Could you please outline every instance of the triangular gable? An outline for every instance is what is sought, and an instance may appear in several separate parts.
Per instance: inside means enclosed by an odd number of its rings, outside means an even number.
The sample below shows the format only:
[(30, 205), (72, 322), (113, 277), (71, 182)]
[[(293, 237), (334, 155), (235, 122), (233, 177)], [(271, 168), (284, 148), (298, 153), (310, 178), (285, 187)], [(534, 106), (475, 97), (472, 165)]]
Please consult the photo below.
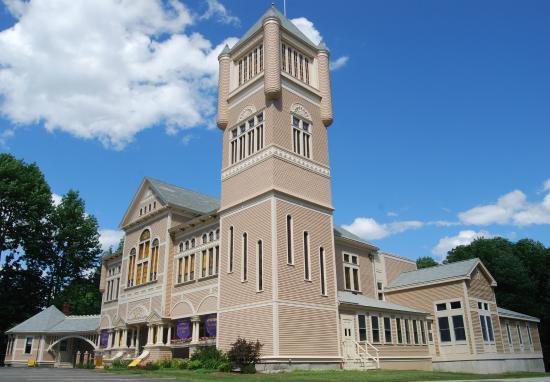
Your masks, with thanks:
[[(118, 227), (122, 228), (125, 227), (139, 216), (139, 204), (143, 201), (145, 197), (148, 197), (147, 193), (150, 192), (153, 196), (152, 202), (156, 200), (163, 205), (167, 204), (165, 200), (163, 200), (162, 196), (157, 193), (152, 186), (149, 178), (145, 177), (142, 181), (131, 202), (124, 214), (121, 222)], [(157, 210), (160, 206), (157, 206)]]
[(8, 330), (6, 333), (29, 332), (41, 332), (46, 331), (65, 320), (66, 316), (53, 305), (38, 313), (21, 323)]
[(478, 259), (477, 263), (474, 265), (468, 275), (471, 279), (472, 272), (473, 273), (476, 268), (479, 268), (482, 272), (489, 280), (489, 282), (492, 287), (496, 287), (497, 286), (497, 282), (496, 281), (488, 270), (482, 262)]

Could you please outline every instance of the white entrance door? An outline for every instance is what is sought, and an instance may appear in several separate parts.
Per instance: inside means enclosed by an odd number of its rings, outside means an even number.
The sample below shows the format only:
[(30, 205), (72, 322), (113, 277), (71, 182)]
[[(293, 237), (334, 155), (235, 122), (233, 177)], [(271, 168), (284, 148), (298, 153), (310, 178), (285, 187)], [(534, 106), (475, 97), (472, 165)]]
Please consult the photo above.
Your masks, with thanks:
[(343, 355), (346, 358), (351, 358), (355, 357), (356, 353), (355, 344), (356, 339), (355, 334), (355, 316), (349, 315), (341, 315), (341, 331), (342, 335)]

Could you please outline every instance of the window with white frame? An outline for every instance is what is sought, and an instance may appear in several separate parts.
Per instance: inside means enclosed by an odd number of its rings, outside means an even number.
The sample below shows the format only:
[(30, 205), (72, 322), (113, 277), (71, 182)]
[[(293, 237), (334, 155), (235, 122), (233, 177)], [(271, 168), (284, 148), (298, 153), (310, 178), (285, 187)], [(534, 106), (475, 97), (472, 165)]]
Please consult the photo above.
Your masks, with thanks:
[(326, 273), (325, 266), (326, 268), (325, 259), (325, 252), (323, 247), (320, 247), (319, 252), (320, 273), (321, 294), (326, 297), (327, 293), (326, 288), (327, 288), (326, 283)]
[(309, 233), (305, 230), (303, 234), (304, 264), (304, 278), (305, 280), (309, 280), (311, 279), (310, 270), (310, 244)]
[(532, 346), (533, 344), (531, 332), (531, 329), (529, 323), (524, 324), (526, 325), (526, 329), (528, 337), (529, 345)]
[(190, 253), (177, 258), (178, 266), (178, 272), (177, 283), (184, 283), (189, 281), (193, 281), (195, 278), (195, 253)]
[(421, 336), (422, 344), (426, 345), (425, 344), (427, 343), (426, 338), (425, 322), (423, 321), (419, 321)]
[(287, 264), (291, 264), (290, 265), (294, 264), (293, 251), (293, 223), (291, 215), (287, 215), (286, 220), (287, 218), (286, 225), (286, 230), (287, 252)]
[(242, 247), (241, 268), (241, 281), (243, 282), (247, 281), (248, 271), (248, 237), (247, 233), (243, 233), (242, 240)]
[(343, 260), (345, 289), (353, 291), (360, 291), (359, 272), (358, 256), (353, 254), (343, 253)]
[(364, 314), (360, 314), (356, 317), (358, 317), (359, 338), (359, 341), (367, 341), (367, 332), (366, 317)]
[(144, 284), (149, 280), (147, 279), (148, 273), (150, 251), (150, 247), (151, 241), (150, 242), (151, 235), (149, 230), (144, 230), (140, 236), (140, 240), (138, 250), (138, 255), (136, 263), (136, 285)]
[(219, 246), (214, 246), (216, 247), (211, 247), (203, 250), (201, 254), (201, 278), (213, 276), (218, 274), (219, 262)]
[(234, 251), (234, 228), (232, 225), (229, 229), (229, 236), (228, 241), (229, 239), (228, 252), (228, 273), (230, 273), (233, 271)]
[(300, 118), (295, 115), (291, 115), (292, 135), (293, 151), (297, 154), (301, 155), (307, 158), (311, 158), (311, 123)]
[(389, 317), (385, 317), (383, 318), (384, 330), (384, 341), (387, 345), (388, 344), (392, 343), (392, 337), (391, 322), (391, 318)]
[(230, 130), (230, 163), (234, 164), (241, 160), (264, 148), (264, 116), (263, 111), (249, 118), (238, 126)]
[(428, 336), (428, 340), (431, 344), (433, 341), (433, 334), (432, 325), (432, 321), (427, 321), (427, 328)]
[(506, 328), (508, 344), (510, 348), (513, 348), (513, 346), (512, 336), (510, 324), (507, 320), (506, 324)]
[(383, 283), (381, 282), (377, 282), (378, 300), (384, 300)]
[(524, 345), (523, 338), (521, 330), (519, 323), (517, 324), (516, 325), (517, 333), (519, 341), (520, 348), (522, 348), (522, 350)]
[(106, 279), (106, 290), (104, 296), (104, 301), (106, 302), (113, 301), (118, 299), (120, 284), (120, 280), (121, 266), (119, 262), (118, 264), (112, 265), (108, 267)]
[(31, 354), (32, 350), (33, 341), (33, 337), (26, 337), (25, 343), (25, 347), (24, 352), (26, 354)]
[(418, 321), (414, 319), (412, 320), (413, 330), (413, 334), (414, 344), (418, 345), (420, 342), (418, 327)]
[(411, 344), (410, 324), (410, 320), (408, 319), (404, 319), (405, 332), (405, 336), (406, 342), (407, 344)]
[(478, 311), (480, 323), (482, 331), (482, 335), (484, 342), (494, 344), (495, 342), (493, 326), (489, 304), (486, 302), (478, 302)]
[(396, 318), (397, 339), (399, 345), (403, 343), (402, 321), (402, 319), (400, 318)]
[(256, 261), (257, 267), (257, 290), (258, 292), (263, 291), (263, 244), (262, 240), (259, 240), (257, 244), (257, 257)]
[(379, 321), (379, 317), (375, 315), (371, 315), (371, 334), (372, 342), (375, 343), (380, 343), (380, 332)]
[(461, 300), (453, 300), (455, 301), (442, 302), (436, 304), (436, 313), (440, 339), (441, 343), (445, 343), (462, 342), (466, 341), (466, 334), (464, 322), (464, 313)]

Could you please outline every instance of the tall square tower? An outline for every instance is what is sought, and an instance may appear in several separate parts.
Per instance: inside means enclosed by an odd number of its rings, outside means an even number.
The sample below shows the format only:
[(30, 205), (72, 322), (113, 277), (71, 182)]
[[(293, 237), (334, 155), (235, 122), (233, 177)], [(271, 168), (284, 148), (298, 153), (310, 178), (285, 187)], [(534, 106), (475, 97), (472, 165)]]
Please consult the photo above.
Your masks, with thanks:
[(218, 125), (223, 133), (222, 185), (220, 215), (222, 250), (219, 283), (218, 347), (226, 349), (238, 336), (253, 340), (258, 339), (264, 344), (262, 352), (266, 364), (288, 365), (317, 364), (337, 366), (340, 356), (332, 213), (327, 128), (332, 123), (332, 108), (329, 73), (329, 53), (323, 44), (315, 45), (290, 21), (272, 5), (232, 49), (226, 47), (219, 57)]

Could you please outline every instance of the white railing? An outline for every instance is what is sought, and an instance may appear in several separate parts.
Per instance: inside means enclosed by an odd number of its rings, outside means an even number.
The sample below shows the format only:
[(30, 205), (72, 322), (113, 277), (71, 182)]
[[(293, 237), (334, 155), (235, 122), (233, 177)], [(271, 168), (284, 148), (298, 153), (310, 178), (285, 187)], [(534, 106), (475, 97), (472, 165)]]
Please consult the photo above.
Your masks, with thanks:
[(374, 345), (367, 341), (362, 344), (356, 341), (352, 340), (343, 340), (343, 354), (345, 358), (350, 359), (359, 359), (363, 364), (371, 360), (376, 364), (376, 368), (380, 368), (379, 351)]

